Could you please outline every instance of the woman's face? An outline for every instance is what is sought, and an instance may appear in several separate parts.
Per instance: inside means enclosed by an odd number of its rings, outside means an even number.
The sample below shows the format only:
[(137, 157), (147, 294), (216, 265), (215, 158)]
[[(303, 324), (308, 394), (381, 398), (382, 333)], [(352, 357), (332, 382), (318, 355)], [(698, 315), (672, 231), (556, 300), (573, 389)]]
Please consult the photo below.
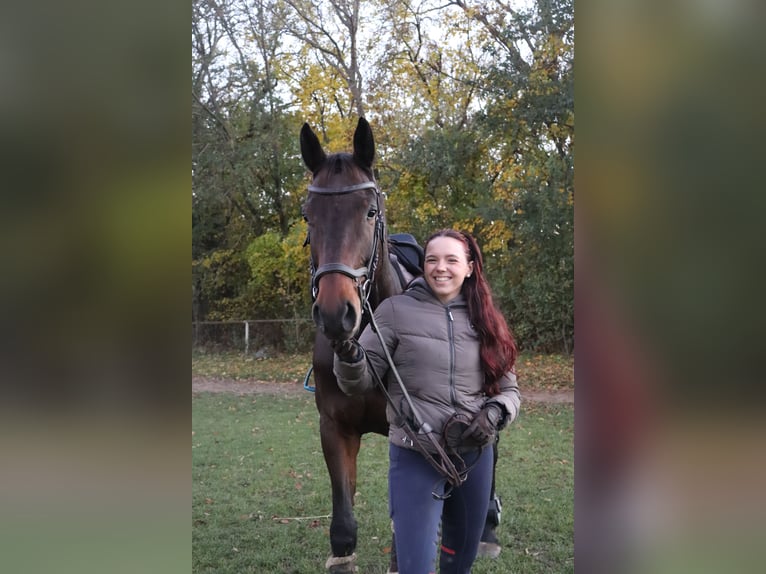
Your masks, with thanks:
[(425, 254), (425, 263), (424, 276), (429, 286), (442, 303), (447, 303), (456, 297), (460, 292), (465, 278), (473, 272), (473, 262), (468, 262), (464, 244), (460, 241), (451, 237), (440, 236), (433, 239), (428, 243)]

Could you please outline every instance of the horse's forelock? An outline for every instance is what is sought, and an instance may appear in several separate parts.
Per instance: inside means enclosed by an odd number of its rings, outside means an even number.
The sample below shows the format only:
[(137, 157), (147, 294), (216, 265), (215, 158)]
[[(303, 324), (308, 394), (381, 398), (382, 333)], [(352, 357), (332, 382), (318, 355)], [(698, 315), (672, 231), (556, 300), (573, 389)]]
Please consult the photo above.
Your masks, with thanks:
[(354, 160), (353, 155), (349, 153), (342, 152), (329, 155), (325, 160), (321, 168), (315, 173), (314, 184), (321, 186), (331, 186), (330, 182), (333, 177), (338, 175), (347, 174), (349, 178), (349, 184), (360, 183), (364, 181), (373, 179), (372, 172)]

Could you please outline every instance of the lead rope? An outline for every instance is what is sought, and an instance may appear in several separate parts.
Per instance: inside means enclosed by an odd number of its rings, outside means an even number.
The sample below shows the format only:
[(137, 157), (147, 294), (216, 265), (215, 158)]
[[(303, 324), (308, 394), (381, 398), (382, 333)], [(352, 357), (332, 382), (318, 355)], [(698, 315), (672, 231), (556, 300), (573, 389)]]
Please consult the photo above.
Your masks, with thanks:
[[(368, 366), (375, 382), (382, 391), (388, 403), (398, 418), (403, 421), (403, 428), (410, 441), (423, 455), (432, 467), (445, 477), (450, 486), (443, 494), (438, 494), (434, 491), (433, 496), (439, 498), (446, 498), (450, 495), (452, 488), (459, 486), (467, 479), (468, 469), (459, 471), (449, 456), (433, 435), (433, 430), (428, 423), (422, 421), (400, 376), (376, 323), (373, 312), (369, 303), (365, 301), (365, 310), (368, 314), (372, 330), (376, 333), (390, 368), (412, 413), (411, 419), (402, 415), (373, 366), (368, 356), (367, 358)], [(424, 435), (434, 449), (436, 456), (425, 448), (418, 439), (418, 435)], [(463, 459), (458, 456), (461, 463)]]

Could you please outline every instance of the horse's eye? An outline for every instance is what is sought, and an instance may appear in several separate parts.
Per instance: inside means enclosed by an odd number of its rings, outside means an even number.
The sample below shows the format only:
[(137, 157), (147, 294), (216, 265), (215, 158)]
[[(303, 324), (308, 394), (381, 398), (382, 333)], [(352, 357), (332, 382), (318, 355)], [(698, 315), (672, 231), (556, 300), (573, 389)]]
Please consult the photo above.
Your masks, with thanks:
[(370, 208), (367, 214), (367, 218), (371, 218), (375, 217), (377, 213), (377, 209), (375, 208)]

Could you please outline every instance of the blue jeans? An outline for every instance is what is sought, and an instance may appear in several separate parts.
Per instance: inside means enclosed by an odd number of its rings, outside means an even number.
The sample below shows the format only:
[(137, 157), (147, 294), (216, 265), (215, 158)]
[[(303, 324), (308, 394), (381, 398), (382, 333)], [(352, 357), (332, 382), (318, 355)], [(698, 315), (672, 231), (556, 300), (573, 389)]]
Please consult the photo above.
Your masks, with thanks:
[(440, 574), (469, 574), (476, 556), (488, 509), (490, 491), (492, 482), (493, 456), (492, 447), (464, 455), (466, 466), (472, 467), (466, 481), (445, 500), (436, 499), (432, 493), (443, 494), (446, 481), (425, 459), (419, 452), (389, 444), (389, 508), (394, 527), (399, 574), (430, 574), (435, 572), (440, 522), (442, 534), (439, 558)]

